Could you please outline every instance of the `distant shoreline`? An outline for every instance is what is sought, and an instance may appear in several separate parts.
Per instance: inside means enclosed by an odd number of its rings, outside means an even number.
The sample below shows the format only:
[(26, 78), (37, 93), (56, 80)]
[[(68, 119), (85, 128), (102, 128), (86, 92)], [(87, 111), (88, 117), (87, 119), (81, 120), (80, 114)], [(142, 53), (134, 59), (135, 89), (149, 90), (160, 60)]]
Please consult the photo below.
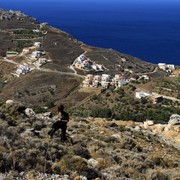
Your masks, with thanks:
[(125, 10), (120, 7), (116, 7), (112, 6), (113, 10), (103, 4), (101, 8), (97, 2), (97, 7), (85, 7), (85, 3), (81, 4), (78, 1), (73, 7), (64, 1), (61, 5), (45, 2), (47, 3), (41, 4), (41, 8), (32, 3), (29, 7), (23, 3), (15, 5), (15, 3), (11, 4), (1, 3), (5, 9), (15, 9), (17, 5), (19, 10), (36, 18), (42, 22), (47, 22), (52, 26), (62, 30), (70, 34), (77, 39), (89, 45), (105, 48), (111, 48), (120, 52), (134, 56), (146, 61), (156, 64), (160, 62), (170, 64), (180, 65), (179, 63), (180, 55), (178, 47), (180, 43), (180, 34), (179, 36), (180, 26), (178, 15), (180, 16), (180, 12), (178, 11), (166, 13), (163, 7), (159, 13), (158, 8), (152, 13), (146, 6), (144, 10), (130, 6), (130, 12), (127, 6)]

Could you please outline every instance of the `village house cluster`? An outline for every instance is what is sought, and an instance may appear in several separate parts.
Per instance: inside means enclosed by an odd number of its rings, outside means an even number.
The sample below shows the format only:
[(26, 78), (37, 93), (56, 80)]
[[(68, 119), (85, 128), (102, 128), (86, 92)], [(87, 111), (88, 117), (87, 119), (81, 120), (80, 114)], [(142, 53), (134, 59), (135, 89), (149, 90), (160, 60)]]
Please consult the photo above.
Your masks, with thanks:
[(116, 74), (113, 78), (112, 76), (108, 74), (96, 75), (88, 74), (85, 78), (85, 80), (83, 82), (83, 87), (97, 87), (101, 86), (105, 88), (107, 88), (111, 85), (114, 85), (116, 87), (120, 87), (128, 83), (128, 80), (126, 80), (123, 74)]
[(74, 60), (73, 65), (75, 68), (87, 71), (96, 71), (96, 72), (100, 71), (104, 71), (105, 67), (103, 65), (99, 64), (98, 64), (94, 62), (90, 59), (88, 58), (83, 54), (81, 55), (75, 59), (75, 62)]
[(33, 70), (33, 68), (28, 65), (29, 64), (24, 63), (19, 65), (18, 64), (17, 69), (15, 73), (11, 73), (15, 76), (18, 77), (23, 74), (27, 74), (29, 72)]
[(124, 74), (117, 74), (113, 76), (108, 74), (97, 75), (87, 74), (82, 84), (83, 87), (94, 87), (96, 88), (100, 86), (107, 88), (111, 85), (111, 86), (120, 87), (121, 87), (126, 84), (130, 82), (137, 82), (142, 80), (149, 81), (150, 79), (151, 78), (147, 75), (134, 75), (128, 78), (125, 78)]
[(12, 73), (13, 75), (18, 77), (22, 74), (25, 74), (35, 69), (41, 68), (40, 67), (48, 62), (52, 61), (50, 60), (45, 57), (46, 53), (45, 51), (40, 49), (42, 46), (41, 42), (34, 42), (34, 45), (31, 47), (26, 47), (22, 50), (21, 54), (16, 53), (18, 52), (12, 51), (7, 51), (6, 53), (6, 57), (8, 58), (12, 58), (17, 56), (18, 55), (25, 56), (26, 58), (25, 63), (24, 61), (20, 64), (17, 67), (17, 69), (15, 73)]
[(159, 69), (161, 69), (169, 73), (170, 73), (175, 70), (175, 65), (173, 64), (159, 63), (158, 64)]

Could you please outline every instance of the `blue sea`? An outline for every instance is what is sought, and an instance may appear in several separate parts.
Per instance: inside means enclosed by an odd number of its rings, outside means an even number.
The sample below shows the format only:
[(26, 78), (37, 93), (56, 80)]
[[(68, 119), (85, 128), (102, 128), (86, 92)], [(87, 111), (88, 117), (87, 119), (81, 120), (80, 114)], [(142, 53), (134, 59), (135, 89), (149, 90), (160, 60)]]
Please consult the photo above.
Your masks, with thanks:
[(9, 0), (0, 0), (0, 7), (7, 10), (11, 9), (15, 10), (19, 10), (27, 14), (36, 18), (41, 22), (47, 22), (51, 25), (61, 29), (69, 33), (79, 40), (87, 44), (94, 46), (114, 49), (123, 53), (129, 54), (147, 61), (154, 63), (162, 62), (176, 64), (174, 65), (180, 65), (180, 0), (84, 0)]

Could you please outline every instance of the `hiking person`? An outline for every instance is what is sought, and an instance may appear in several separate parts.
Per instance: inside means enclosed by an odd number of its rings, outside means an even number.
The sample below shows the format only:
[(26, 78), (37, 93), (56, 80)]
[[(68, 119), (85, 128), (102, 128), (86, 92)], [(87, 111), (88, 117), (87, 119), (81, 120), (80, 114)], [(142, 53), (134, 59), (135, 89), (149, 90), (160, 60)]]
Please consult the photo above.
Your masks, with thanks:
[(63, 142), (67, 140), (66, 135), (67, 124), (69, 121), (69, 115), (68, 113), (64, 111), (64, 107), (65, 106), (62, 105), (58, 106), (58, 115), (56, 116), (56, 120), (57, 120), (54, 124), (53, 122), (52, 129), (47, 133), (52, 137), (55, 132), (59, 129), (61, 129), (61, 139)]

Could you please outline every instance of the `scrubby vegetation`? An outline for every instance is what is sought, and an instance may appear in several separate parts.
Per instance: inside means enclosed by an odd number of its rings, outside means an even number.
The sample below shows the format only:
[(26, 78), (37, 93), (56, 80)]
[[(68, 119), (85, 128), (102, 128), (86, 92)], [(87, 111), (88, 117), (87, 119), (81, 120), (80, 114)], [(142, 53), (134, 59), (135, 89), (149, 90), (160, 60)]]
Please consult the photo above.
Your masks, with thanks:
[(69, 140), (63, 144), (60, 140), (60, 132), (56, 132), (52, 140), (48, 137), (47, 133), (50, 127), (49, 123), (51, 119), (42, 115), (28, 116), (25, 112), (25, 107), (21, 104), (6, 104), (2, 103), (0, 109), (0, 156), (1, 160), (0, 169), (0, 175), (10, 179), (16, 178), (37, 179), (52, 179), (52, 174), (56, 174), (55, 179), (61, 178), (76, 179), (87, 179), (92, 180), (97, 178), (102, 179), (118, 179), (122, 178), (141, 179), (151, 179), (156, 178), (175, 179), (179, 177), (179, 151), (172, 146), (169, 146), (163, 139), (158, 136), (142, 130), (138, 130), (127, 126), (118, 125), (118, 123), (109, 119), (90, 119), (72, 118), (68, 127)]
[(21, 37), (21, 39), (25, 38), (29, 38), (42, 37), (43, 35), (44, 34), (40, 31), (34, 31), (31, 29), (22, 29), (20, 30), (16, 30), (13, 32), (16, 38), (20, 39)]
[(116, 89), (110, 88), (98, 95), (94, 95), (89, 99), (91, 100), (87, 102), (79, 107), (74, 109), (72, 107), (72, 111), (81, 116), (88, 116), (106, 118), (112, 118), (118, 120), (126, 120), (143, 121), (147, 119), (151, 119), (157, 122), (167, 122), (172, 114), (180, 114), (180, 112), (179, 103), (164, 99), (161, 103), (153, 104), (153, 102), (145, 99), (136, 99), (132, 96), (134, 96), (134, 89), (132, 85), (129, 86)]
[[(16, 64), (2, 61), (0, 74), (2, 78), (0, 85), (1, 94), (0, 95), (1, 100), (14, 99), (8, 103), (0, 102), (0, 179), (36, 179), (41, 180), (52, 179), (97, 180), (114, 179), (178, 179), (180, 170), (179, 151), (179, 147), (176, 143), (154, 133), (154, 131), (128, 121), (126, 125), (118, 124), (121, 122), (112, 119), (121, 120), (143, 121), (150, 118), (156, 122), (166, 122), (173, 113), (180, 114), (179, 103), (175, 103), (170, 100), (164, 100), (158, 104), (154, 104), (150, 101), (144, 98), (140, 100), (134, 98), (135, 89), (143, 87), (146, 85), (157, 92), (179, 98), (179, 79), (172, 81), (172, 79), (164, 78), (166, 73), (161, 70), (151, 74), (157, 66), (140, 60), (131, 56), (120, 53), (110, 49), (106, 49), (91, 47), (79, 42), (70, 35), (62, 31), (46, 25), (47, 33), (32, 30), (40, 26), (37, 21), (27, 16), (23, 16), (18, 21), (17, 16), (13, 16), (12, 20), (8, 21), (0, 20), (1, 24), (0, 41), (0, 55), (5, 56), (7, 50), (14, 50), (21, 52), (22, 48), (31, 46), (34, 41), (41, 41), (43, 37), (43, 47), (52, 61), (44, 66), (45, 72), (37, 70), (17, 78), (12, 77), (11, 74), (15, 69)], [(113, 74), (124, 73), (126, 77), (130, 77), (131, 73), (124, 70), (127, 69), (137, 74), (150, 72), (152, 78), (162, 78), (154, 82), (141, 79), (141, 81), (135, 82), (124, 87), (116, 89), (111, 85), (109, 89), (85, 90), (81, 89), (82, 78), (77, 76), (69, 67), (78, 56), (85, 52), (87, 56), (99, 64), (103, 64), (106, 68), (103, 73)], [(60, 131), (56, 132), (51, 140), (48, 135), (52, 121), (51, 113), (46, 113), (49, 109), (54, 110), (55, 105), (60, 103), (66, 104), (71, 115), (70, 122), (68, 126), (68, 141), (64, 143), (60, 141)], [(35, 112), (31, 114), (25, 112), (27, 106), (31, 106)], [(13, 60), (18, 62), (23, 61), (25, 57), (20, 56)], [(77, 73), (84, 75), (88, 72), (78, 70)], [(177, 134), (179, 131), (179, 125), (173, 129)], [(161, 123), (160, 129), (166, 129)], [(121, 60), (125, 57), (126, 63)], [(169, 127), (167, 124), (166, 131)]]

